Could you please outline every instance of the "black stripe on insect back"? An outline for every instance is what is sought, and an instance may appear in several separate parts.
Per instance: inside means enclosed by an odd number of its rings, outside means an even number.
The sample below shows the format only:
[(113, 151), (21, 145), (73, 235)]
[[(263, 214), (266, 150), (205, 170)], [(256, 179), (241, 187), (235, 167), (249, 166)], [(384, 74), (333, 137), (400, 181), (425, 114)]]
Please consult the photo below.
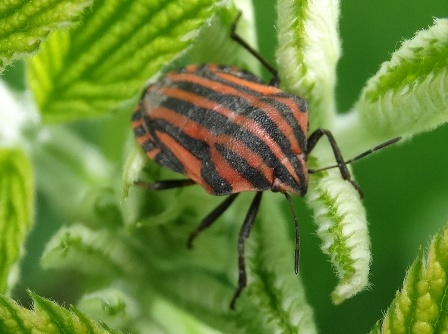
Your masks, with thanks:
[(141, 124), (135, 127), (133, 127), (133, 130), (136, 137), (138, 137), (143, 136), (146, 132), (144, 125), (143, 117), (141, 116), (145, 113), (142, 110), (141, 106), (139, 103), (138, 108), (135, 109), (132, 115), (132, 122), (137, 122), (141, 121)]
[[(179, 144), (184, 147), (197, 158), (201, 161), (201, 176), (208, 184), (213, 186), (213, 188), (217, 194), (226, 194), (231, 193), (232, 189), (231, 185), (219, 175), (211, 159), (210, 149), (207, 143), (193, 138), (181, 131), (174, 125), (162, 119), (153, 119), (154, 128), (161, 132), (165, 132)], [(165, 146), (164, 150), (161, 152), (170, 152), (168, 147)], [(188, 169), (188, 167), (184, 167), (182, 168)]]
[(142, 147), (145, 152), (149, 152), (157, 148), (160, 148), (160, 152), (154, 157), (154, 161), (176, 172), (185, 174), (185, 170), (183, 165), (173, 153), (159, 139), (156, 133), (157, 128), (156, 124), (153, 119), (150, 118), (146, 112), (140, 111), (140, 115), (142, 119), (143, 123), (144, 131), (149, 133), (153, 140), (149, 140), (142, 144)]
[[(290, 151), (289, 141), (263, 109), (257, 108), (244, 98), (238, 95), (232, 95), (228, 94), (224, 95), (216, 91), (205, 86), (189, 82), (176, 82), (176, 87), (186, 91), (192, 91), (208, 100), (215, 102), (227, 109), (231, 110), (238, 114), (248, 116), (252, 119), (266, 131), (281, 147), (285, 155)], [(283, 111), (288, 108), (287, 107), (274, 99), (269, 97), (258, 94), (254, 94), (262, 102), (270, 104), (274, 108), (288, 121), (292, 121), (292, 116), (284, 115), (288, 113)]]
[[(137, 122), (141, 121), (141, 124), (137, 126), (134, 126), (133, 130), (135, 135), (137, 139), (138, 138), (145, 136), (149, 131), (147, 127), (147, 124), (148, 118), (145, 119), (145, 113), (140, 107), (133, 112), (132, 119), (133, 122)], [(150, 138), (141, 144), (141, 145), (146, 154), (147, 153), (153, 150), (157, 147), (153, 141), (152, 142), (153, 138)]]
[(307, 112), (307, 107), (306, 102), (303, 103), (304, 100), (299, 97), (284, 93), (279, 93), (279, 94), (267, 96), (263, 97), (262, 100), (272, 105), (292, 128), (293, 132), (298, 144), (302, 151), (302, 152), (306, 152), (307, 137), (298, 123), (292, 113), (295, 110), (292, 110), (277, 98), (289, 98), (294, 97), (292, 100), (294, 101), (301, 113), (302, 112)]
[[(247, 86), (238, 84), (234, 82), (229, 81), (219, 76), (216, 72), (210, 71), (204, 71), (199, 74), (203, 77), (211, 81), (218, 82), (230, 87), (237, 89), (239, 91), (252, 95), (257, 96), (261, 96), (259, 92), (248, 87)], [(235, 76), (238, 78), (252, 82), (257, 84), (269, 86), (261, 80), (261, 79), (249, 72), (240, 71), (241, 76)], [(234, 76), (230, 71), (228, 72)]]
[[(307, 104), (305, 100), (293, 94), (286, 93), (282, 91), (276, 94), (266, 95), (242, 85), (237, 84), (220, 77), (214, 72), (202, 70), (201, 75), (211, 81), (215, 81), (236, 89), (258, 98), (265, 103), (271, 104), (288, 123), (293, 127), (293, 131), (303, 152), (306, 150), (306, 139), (308, 139), (291, 113), (294, 111), (276, 98), (286, 98), (294, 101), (299, 112), (307, 113)], [(240, 78), (246, 80), (260, 84), (266, 85), (261, 79), (249, 72), (241, 71), (242, 75)], [(279, 144), (288, 143), (288, 140), (284, 139), (277, 136)], [(223, 69), (228, 69), (229, 67), (223, 65)], [(242, 96), (238, 98), (244, 99)]]
[[(259, 156), (264, 162), (268, 166), (274, 169), (283, 175), (289, 175), (288, 171), (271, 150), (261, 139), (244, 127), (234, 123), (229, 118), (214, 111), (199, 107), (188, 102), (171, 96), (171, 97), (163, 101), (161, 105), (166, 108), (170, 109), (174, 112), (187, 117), (207, 129), (213, 134), (218, 136), (222, 134), (230, 136), (241, 142), (255, 154)], [(200, 147), (193, 142), (184, 141), (179, 138), (179, 143), (194, 154), (200, 154)], [(294, 164), (299, 176), (300, 180), (304, 180), (301, 168), (298, 164)], [(294, 187), (295, 183), (291, 177), (287, 177), (288, 184)], [(174, 126), (170, 131), (175, 131)], [(214, 92), (215, 95), (221, 95), (215, 92)], [(206, 95), (207, 99), (210, 96)], [(252, 180), (248, 179), (249, 183)]]
[(141, 118), (141, 105), (140, 102), (134, 111), (132, 115), (131, 121), (133, 122), (135, 121), (139, 121)]
[[(291, 142), (263, 110), (252, 105), (243, 97), (239, 95), (222, 94), (208, 87), (199, 84), (188, 82), (179, 81), (175, 83), (177, 87), (186, 91), (193, 91), (199, 95), (219, 104), (240, 114), (247, 115), (263, 128), (280, 147), (284, 155), (288, 157), (294, 168), (300, 183), (304, 185), (307, 181), (303, 173), (302, 167), (297, 159), (292, 158), (293, 154), (291, 150)], [(282, 97), (293, 101), (297, 108), (297, 112), (303, 113), (307, 113), (307, 104), (305, 100), (295, 95), (279, 91), (277, 94), (265, 95), (244, 86), (233, 83), (223, 79), (208, 70), (208, 66), (204, 65), (201, 71), (197, 72), (212, 81), (217, 81), (223, 84), (247, 93), (251, 95), (275, 109), (278, 113), (291, 128), (298, 145), (302, 152), (306, 152), (307, 138), (305, 134), (292, 113), (295, 111), (281, 101)], [(282, 181), (294, 188), (296, 182), (291, 176), (289, 171), (281, 164), (275, 168), (277, 177), (282, 178)], [(254, 82), (263, 84), (263, 82), (257, 77), (248, 72), (243, 72), (243, 74), (252, 77), (241, 77)], [(224, 66), (220, 69), (229, 69), (229, 73), (232, 68)]]
[(238, 174), (242, 176), (251, 183), (257, 189), (270, 189), (271, 183), (266, 179), (262, 173), (251, 166), (246, 159), (242, 157), (238, 154), (228, 149), (225, 145), (221, 144), (216, 144), (215, 146), (218, 151), (226, 160), (233, 168)]
[[(223, 79), (216, 75), (216, 71), (224, 73), (228, 73), (235, 76), (248, 81), (259, 84), (266, 85), (266, 83), (259, 77), (252, 73), (242, 69), (238, 69), (234, 67), (226, 65), (217, 65), (204, 64), (197, 66), (197, 71), (194, 73), (202, 77), (208, 78), (208, 79), (225, 83), (229, 83), (228, 81)], [(248, 89), (244, 86), (234, 85), (243, 89)], [(249, 89), (252, 93), (254, 91)], [(235, 75), (237, 71), (238, 75)]]
[[(256, 154), (259, 152), (267, 153), (262, 157), (266, 164), (273, 167), (277, 159), (269, 147), (258, 137), (245, 128), (234, 123), (224, 115), (217, 113), (216, 111), (210, 110), (196, 106), (186, 101), (185, 101), (171, 97), (162, 103), (163, 107), (168, 108), (179, 114), (187, 117), (208, 130), (215, 135), (227, 135), (238, 138), (241, 141), (252, 151)], [(191, 146), (192, 152), (195, 148)]]
[(159, 132), (163, 132), (167, 134), (183, 147), (187, 148), (189, 152), (199, 159), (203, 160), (202, 159), (210, 155), (210, 150), (208, 144), (200, 140), (191, 137), (184, 132), (179, 129), (177, 125), (169, 122), (163, 119), (155, 118), (151, 119), (153, 129)]
[[(177, 81), (176, 87), (188, 92), (193, 92), (228, 109), (232, 110), (239, 114), (248, 116), (252, 119), (268, 133), (271, 137), (280, 147), (285, 156), (292, 156), (290, 141), (278, 127), (272, 119), (266, 114), (265, 110), (255, 107), (251, 104), (245, 98), (238, 95), (224, 95), (216, 91), (205, 86), (189, 82)], [(291, 126), (299, 146), (304, 153), (306, 149), (306, 137), (299, 125), (296, 121), (289, 108), (275, 97), (284, 97), (284, 93), (272, 96), (268, 96), (262, 95), (256, 92), (252, 91), (254, 96), (261, 101), (269, 105), (278, 112), (279, 115)], [(228, 120), (224, 115), (222, 121)], [(237, 130), (242, 131), (241, 128)], [(216, 123), (221, 125), (221, 123)]]

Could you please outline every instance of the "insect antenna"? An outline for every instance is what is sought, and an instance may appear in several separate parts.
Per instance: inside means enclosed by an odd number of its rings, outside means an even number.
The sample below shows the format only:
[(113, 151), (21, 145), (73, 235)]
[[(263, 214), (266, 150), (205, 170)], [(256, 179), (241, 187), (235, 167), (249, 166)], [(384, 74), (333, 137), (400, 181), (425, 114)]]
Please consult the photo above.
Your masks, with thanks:
[(291, 197), (290, 196), (286, 191), (284, 194), (288, 202), (293, 216), (295, 227), (295, 250), (294, 255), (295, 253), (294, 262), (294, 270), (296, 274), (298, 274), (299, 268), (300, 245), (300, 239), (299, 226), (297, 216), (294, 209)]
[(355, 157), (338, 164), (320, 168), (316, 169), (308, 169), (308, 172), (312, 174), (312, 173), (316, 173), (330, 169), (334, 168), (338, 168), (342, 165), (346, 165), (354, 162), (366, 156), (371, 154), (376, 151), (382, 149), (395, 143), (399, 141), (403, 137), (396, 137), (380, 144), (356, 156)]

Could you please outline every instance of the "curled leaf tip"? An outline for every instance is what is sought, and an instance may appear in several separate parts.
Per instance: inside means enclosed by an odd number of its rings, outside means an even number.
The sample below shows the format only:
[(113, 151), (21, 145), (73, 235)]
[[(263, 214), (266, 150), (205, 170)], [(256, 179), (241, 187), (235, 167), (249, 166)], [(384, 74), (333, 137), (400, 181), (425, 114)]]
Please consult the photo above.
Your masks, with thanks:
[(332, 294), (332, 299), (335, 304), (339, 304), (361, 291), (367, 286), (369, 269), (371, 260), (370, 243), (365, 212), (359, 194), (349, 182), (342, 179), (338, 170), (333, 170), (312, 175), (310, 179), (310, 188), (306, 197), (307, 204), (313, 209), (315, 221), (318, 227), (317, 233), (321, 240), (321, 250), (330, 256), (330, 261), (335, 269), (340, 281)]
[(279, 73), (282, 80), (282, 85), (289, 91), (300, 96), (306, 97), (310, 107), (310, 112), (313, 116), (310, 120), (312, 129), (331, 123), (331, 119), (335, 111), (335, 96), (334, 91), (336, 79), (336, 65), (340, 55), (340, 48), (338, 32), (339, 5), (338, 1), (289, 1), (283, 0), (278, 2), (278, 17), (277, 21), (279, 46), (276, 53)]
[(448, 56), (448, 19), (436, 19), (431, 27), (426, 30), (419, 31), (412, 39), (404, 41), (400, 48), (394, 52), (390, 60), (382, 64), (381, 68), (367, 83), (355, 107), (360, 113), (361, 119), (366, 129), (373, 129), (377, 133), (390, 137), (401, 135), (408, 135), (430, 130), (447, 122), (448, 118), (447, 108), (448, 102), (446, 92), (448, 88), (448, 68), (446, 60)]

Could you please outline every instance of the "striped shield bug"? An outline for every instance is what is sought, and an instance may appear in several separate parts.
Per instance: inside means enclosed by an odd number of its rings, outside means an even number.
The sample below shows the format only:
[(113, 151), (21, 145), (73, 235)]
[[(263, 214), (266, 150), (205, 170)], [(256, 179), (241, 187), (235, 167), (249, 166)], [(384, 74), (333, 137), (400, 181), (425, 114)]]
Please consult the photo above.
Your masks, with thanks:
[[(188, 179), (174, 180), (164, 180), (152, 183), (136, 182), (136, 184), (152, 190), (161, 190), (197, 184), (213, 195), (228, 195), (226, 199), (204, 218), (200, 224), (189, 236), (187, 246), (191, 248), (194, 240), (200, 232), (211, 225), (233, 202), (240, 192), (251, 191), (256, 192), (240, 231), (238, 239), (238, 284), (229, 307), (234, 309), (235, 303), (247, 281), (245, 266), (244, 245), (252, 227), (261, 201), (263, 191), (268, 190), (283, 193), (288, 201), (294, 218), (296, 237), (294, 269), (298, 273), (299, 243), (298, 223), (289, 194), (304, 196), (307, 191), (309, 173), (315, 173), (328, 168), (338, 168), (343, 179), (348, 181), (362, 194), (360, 188), (351, 177), (347, 164), (395, 142), (401, 138), (392, 139), (365, 152), (352, 159), (345, 161), (331, 132), (325, 129), (317, 129), (307, 137), (308, 125), (307, 103), (303, 98), (280, 90), (277, 70), (235, 32), (241, 12), (231, 26), (231, 38), (258, 59), (273, 76), (269, 85), (253, 74), (232, 66), (211, 64), (187, 66), (172, 72), (146, 87), (132, 117), (132, 126), (136, 138), (148, 157), (168, 169), (186, 175)], [(307, 157), (322, 136), (327, 137), (333, 151), (337, 164), (321, 169), (311, 170), (307, 168)]]

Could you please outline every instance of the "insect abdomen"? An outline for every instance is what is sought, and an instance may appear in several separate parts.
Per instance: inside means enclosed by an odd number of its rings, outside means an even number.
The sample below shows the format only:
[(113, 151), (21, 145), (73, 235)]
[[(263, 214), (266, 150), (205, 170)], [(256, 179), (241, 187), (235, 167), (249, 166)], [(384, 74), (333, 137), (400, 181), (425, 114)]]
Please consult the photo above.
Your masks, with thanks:
[(220, 195), (245, 191), (263, 191), (271, 188), (278, 173), (296, 194), (298, 185), (306, 182), (306, 176), (296, 156), (305, 153), (307, 122), (306, 105), (302, 99), (265, 84), (255, 76), (232, 67), (213, 65), (191, 66), (169, 73), (161, 80), (148, 87), (134, 113), (133, 124), (135, 135), (149, 157), (164, 166), (174, 171), (185, 174), (203, 187), (210, 193)]

